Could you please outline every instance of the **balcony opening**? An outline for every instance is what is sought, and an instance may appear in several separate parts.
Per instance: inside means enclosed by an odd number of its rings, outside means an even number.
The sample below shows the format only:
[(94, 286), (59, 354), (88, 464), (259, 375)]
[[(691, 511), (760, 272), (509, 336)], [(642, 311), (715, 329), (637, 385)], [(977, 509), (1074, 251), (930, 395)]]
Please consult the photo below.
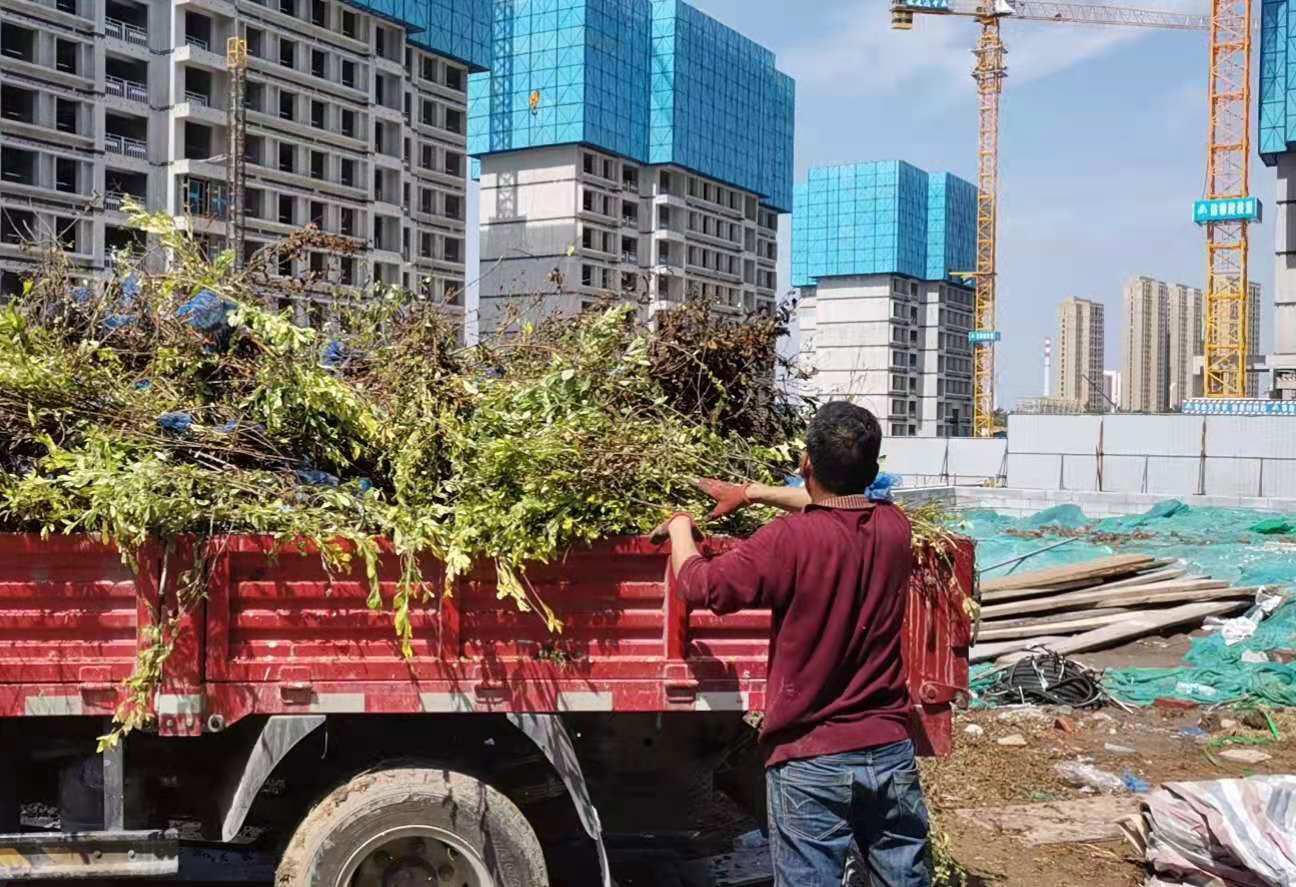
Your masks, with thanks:
[(463, 213), (462, 200), (459, 195), (451, 194), (446, 194), (444, 199), (445, 211), (445, 216), (452, 219), (463, 220)]
[(326, 128), (326, 107), (325, 103), (313, 100), (311, 104), (311, 123), (313, 127), (321, 129)]
[(105, 170), (105, 193), (104, 204), (106, 209), (120, 210), (128, 196), (141, 206), (147, 206), (147, 193), (148, 177), (146, 173), (122, 171), (109, 168)]
[(322, 0), (312, 0), (311, 9), (311, 21), (315, 26), (326, 28), (328, 27), (328, 5)]
[(462, 241), (456, 238), (445, 238), (444, 243), (444, 259), (448, 262), (457, 262), (461, 261), (462, 251)]
[(311, 201), (309, 208), (310, 214), (309, 219), (309, 223), (320, 230), (324, 230), (325, 220), (325, 204), (318, 201)]
[(73, 15), (79, 15), (78, 4), (78, 0), (56, 0), (55, 7), (58, 11)]
[(310, 173), (312, 178), (323, 181), (326, 177), (326, 156), (324, 152), (312, 150), (310, 156)]
[(6, 22), (0, 25), (0, 53), (7, 57), (16, 59), (35, 64), (35, 31)]
[(279, 10), (282, 14), (294, 17), (297, 17), (297, 0), (279, 0)]
[(8, 300), (21, 295), (24, 288), (24, 277), (17, 272), (5, 270), (0, 272), (0, 305)]
[(293, 173), (296, 171), (295, 160), (295, 149), (293, 145), (285, 143), (280, 143), (278, 154), (278, 168), (280, 172)]
[(185, 43), (203, 50), (211, 50), (213, 43), (213, 30), (211, 18), (205, 15), (195, 13), (187, 10), (185, 17)]
[(295, 199), (289, 196), (281, 195), (278, 199), (278, 223), (286, 225), (291, 225), (295, 224)]
[(256, 218), (264, 218), (265, 191), (258, 189), (249, 189), (244, 192), (244, 212), (247, 217)]
[(0, 242), (13, 245), (34, 241), (36, 237), (36, 219), (33, 212), (9, 208), (0, 214)]
[(445, 157), (445, 172), (450, 175), (455, 176), (462, 176), (463, 172), (462, 155), (455, 152), (447, 151)]
[(59, 157), (55, 159), (55, 187), (57, 191), (65, 193), (80, 193), (78, 186), (80, 164), (75, 159)]
[(449, 64), (446, 67), (446, 86), (452, 90), (461, 92), (464, 91), (464, 71)]
[(344, 86), (351, 88), (355, 88), (357, 84), (356, 81), (356, 67), (355, 62), (343, 59), (341, 67), (341, 81)]
[(265, 112), (265, 85), (257, 81), (247, 81), (244, 97), (244, 107), (249, 110), (257, 112)]
[(432, 101), (428, 100), (422, 100), (420, 110), (420, 119), (422, 124), (428, 126), (435, 126), (435, 107)]
[(623, 260), (633, 262), (637, 262), (638, 258), (638, 239), (631, 237), (622, 237), (621, 242), (621, 248)]
[(350, 285), (354, 284), (355, 276), (355, 258), (348, 256), (341, 258), (340, 263), (339, 275), (342, 284), (346, 285)]
[(264, 51), (264, 32), (260, 29), (248, 27), (245, 32), (248, 54), (254, 57), (263, 57)]
[(341, 234), (348, 236), (354, 236), (355, 230), (355, 210), (351, 208), (343, 207), (340, 212), (340, 222), (339, 229)]
[(383, 202), (385, 197), (383, 186), (383, 175), (381, 170), (375, 169), (373, 180), (373, 200)]
[(36, 122), (35, 110), (36, 98), (35, 92), (8, 84), (1, 84), (0, 89), (0, 119), (32, 124)]
[(290, 253), (285, 250), (279, 253), (277, 267), (277, 272), (280, 277), (293, 277), (293, 261)]
[(311, 67), (312, 75), (318, 78), (327, 79), (327, 53), (317, 49), (312, 51), (311, 56), (312, 62)]
[(309, 255), (309, 270), (314, 275), (322, 275), (325, 270), (325, 254), (318, 252), (311, 252)]
[(148, 103), (148, 69), (147, 62), (138, 60), (107, 56), (105, 60), (105, 90), (108, 95), (144, 103)]
[(341, 130), (344, 135), (351, 138), (355, 138), (356, 128), (356, 112), (349, 109), (343, 109), (341, 115)]
[(184, 77), (185, 101), (204, 107), (210, 107), (212, 103), (212, 76), (210, 72), (195, 68), (184, 68)]
[(463, 134), (463, 114), (460, 110), (447, 108), (446, 113), (446, 121), (445, 128), (450, 131), (456, 133)]
[(0, 180), (8, 183), (32, 186), (36, 186), (36, 152), (6, 146), (0, 149)]
[(106, 14), (104, 26), (104, 32), (107, 37), (116, 39), (147, 48), (149, 44), (147, 7), (137, 4), (110, 0), (106, 5)]
[(79, 133), (79, 103), (75, 101), (59, 98), (56, 101), (56, 129), (62, 132), (74, 134)]
[(61, 72), (76, 75), (80, 73), (79, 66), (81, 44), (74, 41), (60, 39), (56, 41), (56, 69)]
[(223, 220), (227, 215), (228, 195), (225, 183), (192, 176), (185, 176), (178, 179), (179, 201), (183, 212), (190, 215)]
[(347, 10), (343, 10), (341, 20), (341, 29), (344, 36), (354, 39), (357, 38), (358, 30), (358, 22), (356, 14)]
[(147, 147), (148, 125), (147, 119), (138, 117), (108, 113), (105, 116), (105, 149), (110, 152), (142, 159), (147, 159)]
[(387, 153), (385, 142), (385, 129), (383, 123), (380, 121), (375, 123), (374, 130), (374, 150), (378, 153)]
[(294, 121), (296, 108), (296, 94), (294, 93), (281, 90), (279, 96), (279, 118), (288, 121)]
[(280, 37), (279, 44), (279, 61), (280, 65), (290, 68), (295, 67), (296, 53), (296, 42), (289, 40)]
[(245, 143), (245, 160), (248, 164), (265, 165), (266, 152), (264, 136), (249, 136)]
[(348, 158), (343, 158), (341, 162), (340, 181), (344, 186), (351, 187), (355, 187), (356, 175), (356, 161)]
[(184, 131), (184, 158), (194, 160), (206, 160), (212, 157), (212, 132), (209, 126), (186, 120)]

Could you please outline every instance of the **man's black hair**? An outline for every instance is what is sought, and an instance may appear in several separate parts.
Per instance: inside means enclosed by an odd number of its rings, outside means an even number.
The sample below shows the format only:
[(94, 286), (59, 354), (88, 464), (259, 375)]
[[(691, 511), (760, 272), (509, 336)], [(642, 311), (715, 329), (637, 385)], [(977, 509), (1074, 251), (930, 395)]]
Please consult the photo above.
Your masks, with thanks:
[(810, 422), (807, 433), (807, 451), (811, 461), (814, 477), (823, 488), (834, 495), (850, 495), (864, 492), (877, 477), (882, 433), (879, 423), (870, 411), (847, 401), (833, 401), (821, 407)]

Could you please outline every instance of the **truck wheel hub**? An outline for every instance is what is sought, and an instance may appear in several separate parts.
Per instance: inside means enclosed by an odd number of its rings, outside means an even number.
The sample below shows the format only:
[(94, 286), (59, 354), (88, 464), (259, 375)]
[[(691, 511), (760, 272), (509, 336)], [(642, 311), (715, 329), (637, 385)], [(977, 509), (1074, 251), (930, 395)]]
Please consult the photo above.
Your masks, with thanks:
[(337, 882), (335, 887), (496, 887), (478, 852), (460, 836), (446, 830), (430, 826), (407, 826), (386, 831), (368, 840), (353, 853)]

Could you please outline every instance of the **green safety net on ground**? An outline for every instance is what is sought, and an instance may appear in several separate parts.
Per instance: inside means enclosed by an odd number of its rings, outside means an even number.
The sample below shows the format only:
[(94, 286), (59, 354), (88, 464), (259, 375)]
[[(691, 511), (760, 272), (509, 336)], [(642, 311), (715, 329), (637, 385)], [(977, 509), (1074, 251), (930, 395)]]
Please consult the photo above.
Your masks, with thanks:
[[(977, 563), (991, 567), (1060, 542), (1066, 543), (1015, 564), (1007, 564), (982, 573), (982, 579), (1074, 563), (1115, 553), (1140, 553), (1183, 560), (1191, 571), (1244, 586), (1264, 586), (1296, 595), (1296, 515), (1283, 515), (1238, 508), (1193, 508), (1171, 499), (1139, 515), (1091, 520), (1076, 505), (1057, 506), (1022, 519), (979, 508), (960, 512), (961, 530), (978, 541)], [(1107, 670), (1103, 683), (1113, 695), (1134, 705), (1148, 705), (1158, 698), (1177, 698), (1205, 704), (1265, 704), (1296, 707), (1296, 664), (1243, 661), (1243, 655), (1296, 648), (1296, 598), (1269, 615), (1252, 637), (1230, 647), (1216, 634), (1194, 640), (1181, 668), (1127, 668)], [(980, 665), (972, 668), (974, 693), (988, 686), (994, 665)]]

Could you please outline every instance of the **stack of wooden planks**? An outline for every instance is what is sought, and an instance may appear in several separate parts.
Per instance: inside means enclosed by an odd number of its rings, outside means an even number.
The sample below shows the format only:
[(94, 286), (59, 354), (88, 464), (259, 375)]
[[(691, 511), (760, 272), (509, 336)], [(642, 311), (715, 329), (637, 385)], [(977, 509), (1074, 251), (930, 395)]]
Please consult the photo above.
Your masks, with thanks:
[(973, 663), (1017, 655), (1029, 648), (1043, 648), (1065, 655), (1107, 648), (1171, 628), (1190, 629), (1198, 627), (1207, 616), (1218, 616), (1244, 609), (1252, 602), (1258, 589), (1237, 587), (1202, 576), (1189, 575), (1186, 567), (1173, 561), (1144, 555), (1129, 554), (1106, 557), (1078, 564), (997, 578), (981, 583), (981, 624), (970, 656)]

